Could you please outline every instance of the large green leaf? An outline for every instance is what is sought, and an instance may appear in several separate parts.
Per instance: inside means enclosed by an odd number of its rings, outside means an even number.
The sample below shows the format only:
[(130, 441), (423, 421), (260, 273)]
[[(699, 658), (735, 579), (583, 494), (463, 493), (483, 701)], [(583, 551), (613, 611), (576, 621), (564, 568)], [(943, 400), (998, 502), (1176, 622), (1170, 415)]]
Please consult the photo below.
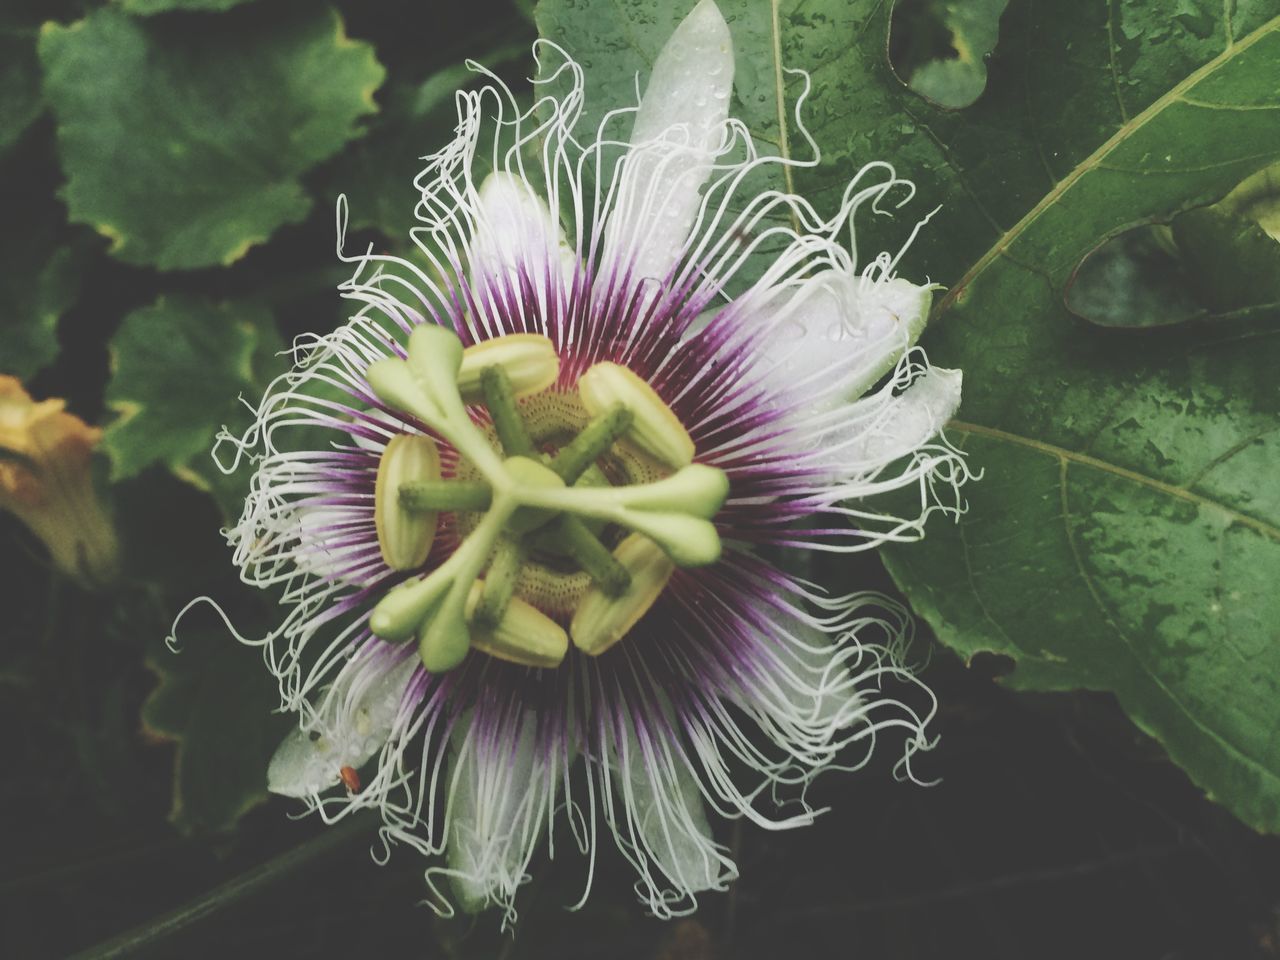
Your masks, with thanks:
[(57, 118), (60, 148), (68, 179), (65, 194), (73, 221), (87, 223), (112, 240), (112, 253), (124, 261), (170, 269), (232, 263), (282, 225), (303, 219), (311, 205), (298, 176), (336, 152), (358, 132), (357, 120), (375, 109), (372, 94), (384, 77), (369, 45), (348, 40), (335, 11), (302, 6), (287, 15), (249, 17), (254, 11), (201, 20), (196, 31), (188, 19), (140, 22), (109, 6), (70, 26), (46, 25), (38, 45), (45, 72), (45, 91)]
[(1280, 460), (1280, 394), (1275, 385), (1277, 311), (1234, 324), (1213, 323), (1135, 335), (1095, 329), (1065, 313), (1061, 295), (1078, 262), (1099, 238), (1132, 223), (1215, 198), (1280, 150), (1280, 21), (1272, 21), (1228, 46), (1126, 121), (998, 242), (951, 291), (930, 341), (935, 358), (965, 367), (968, 388), (957, 433), (988, 477), (971, 491), (971, 510), (957, 529), (937, 529), (925, 549), (889, 551), (890, 567), (944, 641), (967, 654), (989, 649), (1017, 657), (1014, 685), (1041, 688), (1087, 687), (1113, 690), (1136, 723), (1156, 736), (1199, 783), (1256, 827), (1280, 830), (1280, 746), (1272, 735), (1280, 722), (1280, 602), (1273, 586), (1280, 577), (1280, 498), (1274, 471)]
[[(754, 3), (722, 2), (737, 49), (736, 108), (763, 146), (803, 157), (789, 114), (796, 89), (781, 67), (808, 69), (815, 89), (803, 116), (824, 157), (820, 167), (787, 178), (797, 190), (828, 210), (858, 164), (884, 158), (917, 181), (923, 202), (945, 206), (902, 262), (903, 272), (953, 284), (925, 341), (935, 362), (965, 369), (965, 401), (953, 433), (986, 477), (969, 489), (970, 510), (958, 527), (935, 522), (925, 545), (889, 550), (890, 569), (943, 641), (965, 653), (987, 650), (1011, 655), (1019, 664), (1007, 681), (1023, 688), (1112, 690), (1139, 726), (1157, 736), (1196, 781), (1254, 826), (1280, 830), (1280, 649), (1274, 626), (1280, 621), (1280, 486), (1273, 480), (1280, 453), (1275, 315), (1138, 333), (1097, 327), (1066, 312), (1063, 291), (1084, 255), (1121, 229), (1216, 200), (1280, 154), (1280, 26), (1275, 2), (1011, 2), (985, 94), (970, 110), (950, 114), (925, 103), (895, 81), (884, 59), (890, 6), (873, 0)], [(543, 0), (539, 27), (578, 57), (586, 68), (591, 115), (634, 100), (633, 85), (691, 2), (617, 5), (605, 0)], [(894, 243), (882, 228), (859, 231), (863, 252)]]
[(153, 464), (162, 464), (182, 478), (214, 494), (227, 517), (238, 516), (246, 486), (246, 469), (224, 475), (209, 455), (219, 428), (241, 429), (248, 415), (240, 397), (255, 404), (269, 378), (280, 370), (283, 361), (274, 355), (280, 346), (268, 311), (250, 303), (214, 304), (193, 298), (162, 299), (127, 316), (111, 342), (112, 376), (106, 399), (119, 416), (106, 430), (102, 443), (112, 462), (112, 480), (131, 477)]

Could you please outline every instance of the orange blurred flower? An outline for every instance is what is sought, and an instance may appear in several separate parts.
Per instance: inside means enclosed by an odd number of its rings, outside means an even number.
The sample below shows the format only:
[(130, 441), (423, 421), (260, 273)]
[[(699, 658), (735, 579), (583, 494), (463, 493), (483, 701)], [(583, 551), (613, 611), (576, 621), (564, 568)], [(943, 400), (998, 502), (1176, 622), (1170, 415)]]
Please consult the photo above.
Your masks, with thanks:
[(54, 398), (35, 403), (17, 378), (0, 374), (0, 508), (12, 512), (45, 543), (56, 566), (85, 585), (96, 586), (109, 582), (116, 575), (118, 550), (115, 531), (93, 487), (90, 471), (91, 453), (101, 436), (101, 430), (64, 411), (65, 401)]

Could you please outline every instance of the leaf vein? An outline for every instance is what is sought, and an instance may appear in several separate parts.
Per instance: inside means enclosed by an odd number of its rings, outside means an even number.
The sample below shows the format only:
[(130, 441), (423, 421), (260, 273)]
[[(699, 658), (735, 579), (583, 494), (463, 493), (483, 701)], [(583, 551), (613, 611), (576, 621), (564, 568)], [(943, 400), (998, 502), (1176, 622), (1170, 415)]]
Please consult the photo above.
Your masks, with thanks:
[(1224, 513), (1234, 522), (1276, 542), (1280, 542), (1280, 528), (1208, 497), (1083, 453), (1079, 453), (1048, 443), (998, 429), (963, 421), (951, 420), (947, 428), (1029, 448), (1046, 455), (1099, 470), (1172, 497)]

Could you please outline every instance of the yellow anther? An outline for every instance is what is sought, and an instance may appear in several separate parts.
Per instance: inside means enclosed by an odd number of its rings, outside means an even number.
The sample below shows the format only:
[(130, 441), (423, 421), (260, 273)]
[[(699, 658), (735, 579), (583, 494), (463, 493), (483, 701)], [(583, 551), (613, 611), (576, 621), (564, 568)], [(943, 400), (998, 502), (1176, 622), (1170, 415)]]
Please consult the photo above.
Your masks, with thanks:
[(578, 381), (578, 393), (584, 407), (593, 416), (599, 416), (620, 403), (632, 414), (632, 421), (625, 435), (627, 441), (659, 461), (673, 468), (685, 466), (692, 461), (695, 449), (692, 439), (672, 410), (645, 381), (628, 368), (609, 362), (600, 362), (588, 369)]
[(441, 476), (439, 455), (435, 442), (429, 437), (421, 435), (399, 434), (388, 443), (379, 462), (375, 486), (375, 527), (382, 557), (389, 567), (396, 570), (410, 570), (422, 566), (430, 551), (437, 525), (437, 513), (404, 510), (399, 495), (400, 486), (407, 482), (438, 481)]
[(478, 343), (465, 349), (458, 375), (458, 388), (465, 403), (476, 403), (482, 401), (481, 375), (485, 367), (500, 366), (509, 378), (516, 398), (537, 394), (553, 384), (559, 376), (559, 357), (550, 339), (543, 335), (522, 333), (503, 336)]
[(675, 570), (675, 564), (657, 544), (642, 534), (632, 534), (623, 540), (613, 552), (613, 556), (631, 575), (630, 587), (619, 597), (609, 597), (595, 584), (586, 592), (572, 618), (570, 632), (574, 645), (588, 655), (596, 656), (606, 651), (623, 638), (656, 601)]
[(512, 598), (508, 603), (504, 614), (497, 626), (486, 630), (477, 626), (472, 619), (483, 594), (485, 582), (478, 580), (471, 586), (466, 605), (466, 617), (471, 627), (471, 646), (494, 657), (526, 666), (542, 668), (555, 668), (563, 661), (568, 649), (568, 636), (561, 626), (531, 605), (517, 598)]

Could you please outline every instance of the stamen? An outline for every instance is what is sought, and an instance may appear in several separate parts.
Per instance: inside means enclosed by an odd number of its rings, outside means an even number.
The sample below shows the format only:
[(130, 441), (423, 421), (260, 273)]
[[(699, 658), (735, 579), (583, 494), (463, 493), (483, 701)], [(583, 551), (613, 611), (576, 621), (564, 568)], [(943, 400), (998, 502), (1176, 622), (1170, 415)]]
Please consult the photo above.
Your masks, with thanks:
[(467, 606), (468, 616), (473, 617), (472, 646), (481, 651), (495, 657), (526, 666), (541, 668), (555, 668), (562, 662), (567, 652), (569, 640), (565, 630), (535, 607), (517, 598), (511, 598), (502, 617), (496, 626), (486, 629), (474, 620), (474, 612), (482, 601), (482, 595), (487, 592), (487, 582), (478, 579), (471, 587)]
[(664, 550), (646, 536), (632, 533), (613, 552), (613, 559), (626, 569), (631, 579), (631, 586), (621, 596), (609, 597), (599, 585), (591, 587), (580, 603), (571, 621), (570, 635), (575, 646), (590, 656), (597, 656), (608, 650), (625, 636), (655, 602), (674, 572), (675, 566)]
[(578, 380), (578, 392), (584, 407), (595, 417), (621, 403), (633, 416), (633, 422), (627, 432), (627, 439), (634, 445), (668, 466), (679, 468), (692, 462), (696, 447), (687, 431), (673, 412), (648, 383), (628, 368), (611, 362), (593, 364)]
[(437, 525), (437, 514), (431, 509), (407, 509), (398, 493), (406, 483), (438, 483), (440, 475), (440, 460), (436, 444), (429, 436), (401, 434), (391, 438), (380, 459), (375, 484), (375, 526), (379, 547), (384, 561), (392, 570), (410, 570), (422, 566), (430, 551)]
[[(579, 401), (592, 418), (547, 464), (535, 447), (517, 401), (517, 389), (535, 392), (552, 384), (559, 363), (548, 339), (536, 337), (472, 351), (469, 356), (496, 360), (486, 365), (468, 359), (468, 388), (474, 378), (505, 456), (498, 453), (468, 415), (458, 381), (465, 356), (459, 338), (449, 329), (427, 324), (411, 333), (407, 360), (385, 360), (370, 366), (366, 377), (377, 395), (390, 406), (417, 417), (450, 442), (483, 479), (441, 480), (439, 467), (382, 482), (377, 509), (400, 523), (434, 521), (437, 510), (480, 514), (479, 522), (445, 561), (427, 577), (390, 590), (373, 611), (369, 624), (375, 634), (395, 643), (418, 633), (420, 658), (427, 671), (438, 674), (460, 664), (471, 645), (530, 666), (555, 661), (553, 638), (543, 637), (552, 646), (532, 652), (502, 631), (516, 603), (527, 605), (515, 595), (528, 549), (523, 538), (530, 535), (576, 562), (579, 585), (590, 584), (574, 613), (575, 641), (589, 653), (599, 653), (618, 642), (657, 598), (675, 566), (690, 567), (715, 563), (723, 549), (712, 519), (726, 500), (730, 486), (723, 470), (691, 462), (695, 445), (675, 415), (647, 383), (625, 367), (604, 361), (579, 378)], [(617, 441), (639, 448), (633, 459), (648, 461), (651, 472), (677, 471), (661, 480), (613, 486), (603, 482), (599, 461)], [(598, 524), (617, 524), (632, 532), (612, 554), (598, 538)], [(423, 564), (431, 542), (423, 548), (418, 537), (413, 554), (396, 558), (407, 569)], [(474, 592), (486, 563), (489, 568), (479, 593)]]
[(559, 450), (549, 465), (564, 481), (566, 485), (572, 486), (589, 467), (593, 465), (632, 424), (634, 415), (621, 403), (617, 403), (595, 418), (568, 444)]
[(532, 457), (536, 455), (536, 451), (516, 405), (515, 395), (512, 383), (505, 370), (499, 366), (490, 366), (481, 371), (479, 379), (486, 407), (489, 411), (495, 431), (507, 457)]
[(551, 340), (544, 335), (524, 333), (505, 335), (470, 346), (465, 349), (458, 375), (458, 389), (465, 403), (479, 403), (484, 396), (481, 384), (481, 376), (486, 367), (499, 366), (506, 372), (516, 398), (535, 395), (555, 383), (559, 375), (560, 359)]

